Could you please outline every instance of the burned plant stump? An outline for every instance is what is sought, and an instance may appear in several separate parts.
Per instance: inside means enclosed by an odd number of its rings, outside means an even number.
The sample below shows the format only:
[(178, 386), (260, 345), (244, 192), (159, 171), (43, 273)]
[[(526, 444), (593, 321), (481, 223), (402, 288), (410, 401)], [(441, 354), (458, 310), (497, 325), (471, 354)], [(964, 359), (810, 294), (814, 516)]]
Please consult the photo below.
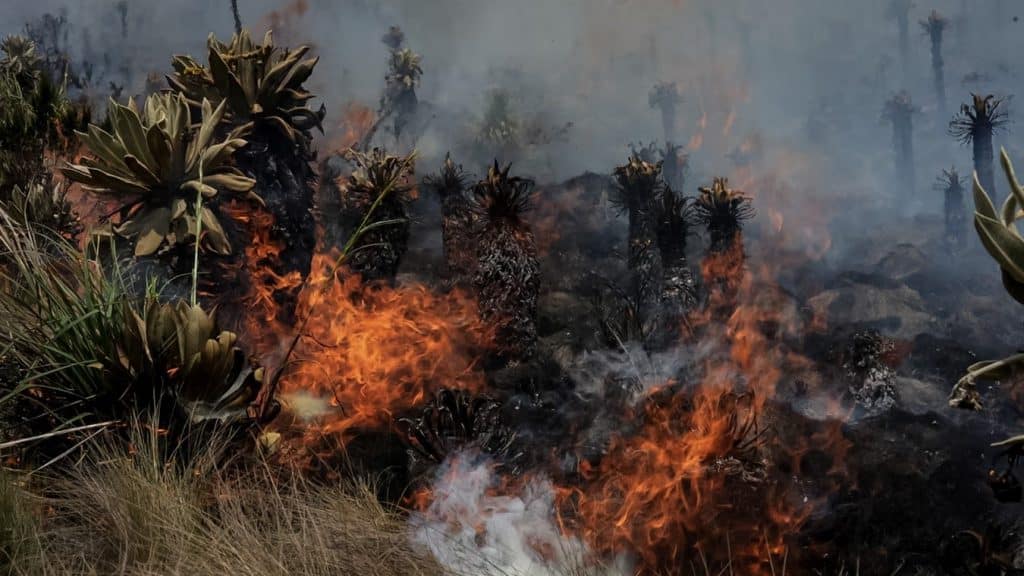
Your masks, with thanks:
[(402, 258), (409, 249), (409, 205), (414, 187), (412, 170), (414, 156), (403, 157), (389, 156), (384, 150), (375, 148), (369, 155), (350, 149), (346, 156), (355, 167), (342, 186), (340, 212), (336, 215), (324, 214), (328, 218), (339, 218), (341, 227), (341, 238), (352, 239), (358, 230), (366, 225), (373, 225), (350, 248), (346, 262), (348, 269), (368, 281), (394, 282)]
[(932, 10), (928, 18), (920, 22), (923, 31), (930, 41), (934, 88), (936, 93), (939, 115), (945, 115), (947, 105), (944, 72), (944, 60), (942, 52), (944, 33), (949, 24), (949, 20), (941, 15), (938, 11)]
[(947, 250), (953, 251), (962, 249), (966, 243), (967, 217), (963, 199), (964, 181), (954, 166), (948, 170), (944, 170), (935, 185), (935, 189), (943, 193), (944, 197), (944, 232), (943, 239)]
[[(343, 185), (339, 214), (333, 217), (340, 219), (342, 238), (352, 238), (364, 224), (375, 225), (372, 229), (366, 230), (351, 248), (346, 263), (350, 270), (361, 275), (364, 280), (393, 282), (403, 257), (408, 249), (409, 234), (408, 205), (413, 187), (411, 169), (412, 157), (389, 156), (383, 149), (375, 148), (368, 155), (351, 149), (346, 156), (356, 166)], [(372, 221), (366, 222), (367, 217), (372, 215)]]
[(663, 266), (661, 293), (662, 317), (658, 328), (659, 334), (657, 339), (662, 347), (678, 339), (683, 329), (686, 315), (697, 303), (697, 290), (695, 281), (686, 256), (687, 240), (690, 234), (694, 215), (693, 208), (689, 201), (674, 190), (666, 187), (662, 193), (658, 202), (657, 243)]
[(657, 241), (658, 213), (656, 201), (663, 187), (661, 176), (662, 166), (660, 162), (652, 164), (633, 154), (626, 164), (618, 167), (614, 172), (619, 194), (615, 202), (626, 211), (628, 216), (628, 265), (630, 272), (630, 298), (636, 302), (638, 320), (644, 328), (643, 333), (650, 334), (657, 320), (662, 294), (662, 270), (663, 264)]
[(475, 266), (475, 250), (473, 245), (472, 230), (474, 225), (473, 216), (466, 193), (466, 175), (461, 165), (456, 165), (448, 154), (439, 174), (435, 177), (428, 177), (425, 181), (426, 186), (436, 194), (440, 201), (442, 214), (442, 236), (444, 255), (450, 282), (455, 286), (469, 281)]
[(706, 227), (709, 238), (708, 251), (702, 264), (702, 274), (708, 287), (708, 305), (714, 317), (727, 318), (735, 304), (744, 273), (745, 259), (742, 230), (743, 223), (754, 216), (750, 198), (741, 191), (729, 189), (727, 178), (715, 178), (711, 187), (702, 187), (695, 203), (696, 219)]
[(473, 281), (481, 316), (495, 331), (495, 361), (500, 364), (515, 364), (530, 359), (535, 354), (537, 345), (537, 315), (540, 275), (536, 242), (524, 216), (529, 207), (534, 184), (532, 180), (510, 176), (510, 165), (502, 170), (496, 160), (485, 178), (473, 187), (472, 208), (478, 223), (473, 237), (477, 244), (476, 265)]
[(902, 189), (913, 195), (916, 191), (916, 182), (913, 137), (913, 118), (916, 111), (910, 96), (905, 90), (894, 95), (886, 102), (883, 112), (884, 119), (891, 123), (893, 129), (894, 169), (899, 183)]
[(842, 366), (849, 391), (858, 407), (870, 415), (878, 415), (896, 406), (898, 396), (895, 381), (896, 373), (888, 364), (887, 359), (894, 353), (895, 345), (891, 340), (885, 338), (875, 330), (866, 330), (855, 333), (844, 351)]

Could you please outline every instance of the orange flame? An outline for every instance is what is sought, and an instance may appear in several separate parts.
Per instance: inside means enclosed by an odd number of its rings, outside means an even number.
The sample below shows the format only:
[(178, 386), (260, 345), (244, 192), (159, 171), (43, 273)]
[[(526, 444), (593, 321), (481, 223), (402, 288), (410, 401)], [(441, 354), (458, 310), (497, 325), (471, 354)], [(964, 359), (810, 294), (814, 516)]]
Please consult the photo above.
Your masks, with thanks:
[(697, 130), (694, 133), (687, 145), (687, 149), (692, 152), (700, 149), (703, 147), (704, 139), (704, 134), (707, 127), (708, 118), (705, 111), (698, 122)]
[(803, 455), (812, 449), (825, 452), (832, 457), (829, 491), (838, 490), (849, 442), (843, 436), (839, 420), (790, 447), (766, 435), (763, 422), (772, 418), (771, 402), (783, 377), (800, 376), (800, 381), (816, 383), (811, 361), (789, 350), (778, 336), (795, 337), (803, 329), (798, 311), (788, 310), (770, 293), (772, 272), (766, 265), (750, 272), (744, 265), (741, 244), (736, 242), (733, 248), (705, 259), (702, 267), (705, 277), (725, 287), (710, 295), (709, 310), (726, 310), (725, 319), (711, 311), (695, 314), (690, 322), (699, 326), (702, 340), (718, 348), (704, 359), (701, 380), (689, 388), (671, 383), (649, 395), (641, 412), (633, 416), (644, 423), (636, 434), (616, 437), (598, 465), (581, 464), (582, 485), (560, 489), (560, 521), (567, 531), (578, 534), (602, 555), (632, 553), (639, 562), (638, 574), (663, 573), (701, 555), (727, 559), (740, 574), (772, 574), (771, 557), (777, 560), (788, 552), (786, 538), (795, 534), (821, 500), (803, 498), (778, 476), (760, 482), (756, 473), (772, 474), (765, 462), (783, 460), (794, 474), (799, 474)]
[[(343, 271), (331, 282), (310, 287), (303, 292), (301, 311), (309, 318), (292, 360), (280, 383), (280, 391), (284, 396), (302, 394), (318, 397), (330, 407), (312, 430), (324, 434), (339, 434), (344, 438), (356, 429), (388, 426), (395, 415), (420, 403), (430, 393), (442, 387), (476, 389), (483, 386), (483, 374), (476, 363), (489, 338), (479, 319), (475, 302), (463, 293), (436, 294), (423, 285), (391, 287), (382, 285), (364, 286), (360, 277)], [(313, 278), (327, 278), (335, 259), (319, 254), (314, 261)]]
[(376, 114), (372, 108), (358, 102), (350, 102), (344, 108), (341, 115), (341, 119), (330, 133), (328, 148), (339, 153), (346, 151), (360, 141), (372, 127), (376, 119)]

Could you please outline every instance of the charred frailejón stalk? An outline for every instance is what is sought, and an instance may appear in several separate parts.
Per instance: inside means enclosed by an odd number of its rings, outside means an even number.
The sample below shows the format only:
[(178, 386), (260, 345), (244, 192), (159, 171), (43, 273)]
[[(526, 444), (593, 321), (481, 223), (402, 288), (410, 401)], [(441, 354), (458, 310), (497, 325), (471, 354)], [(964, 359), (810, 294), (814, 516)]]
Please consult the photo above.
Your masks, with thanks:
[(910, 70), (909, 37), (910, 15), (910, 11), (913, 6), (912, 0), (890, 0), (888, 11), (888, 16), (896, 21), (899, 35), (899, 50), (903, 67), (904, 76), (909, 76)]
[(474, 236), (477, 246), (477, 260), (473, 281), (482, 318), (495, 329), (497, 361), (512, 364), (529, 359), (536, 352), (537, 334), (536, 323), (540, 275), (535, 238), (523, 216), (529, 208), (534, 184), (532, 180), (509, 175), (510, 165), (502, 170), (496, 160), (485, 178), (474, 186), (471, 205), (478, 223)]
[(916, 111), (909, 94), (906, 90), (894, 95), (887, 101), (883, 110), (883, 117), (892, 124), (893, 130), (894, 162), (896, 175), (903, 190), (912, 194), (916, 191), (916, 180), (913, 143), (913, 116)]
[(754, 213), (750, 198), (741, 191), (728, 189), (728, 178), (715, 178), (711, 187), (700, 187), (700, 194), (695, 203), (696, 215), (700, 222), (705, 225), (709, 235), (711, 252), (724, 252), (738, 246), (742, 251), (742, 224), (752, 218)]
[(662, 119), (664, 140), (671, 143), (675, 138), (675, 129), (678, 104), (682, 102), (682, 98), (675, 83), (671, 82), (660, 82), (653, 87), (649, 95), (649, 106), (660, 111)]
[(665, 147), (662, 151), (663, 177), (667, 186), (677, 191), (681, 191), (686, 189), (686, 176), (689, 165), (689, 157), (682, 146), (669, 141), (665, 143)]
[(929, 37), (931, 45), (931, 57), (934, 87), (936, 94), (939, 114), (943, 116), (946, 112), (946, 95), (944, 75), (944, 61), (942, 53), (942, 48), (944, 32), (950, 21), (933, 9), (927, 20), (920, 21), (923, 32)]
[(475, 253), (471, 236), (473, 221), (466, 192), (466, 175), (461, 165), (456, 165), (448, 154), (438, 176), (425, 179), (426, 186), (434, 192), (440, 200), (442, 212), (442, 234), (444, 255), (448, 270), (450, 281), (454, 284), (459, 284), (469, 280), (474, 268)]
[(950, 123), (949, 133), (962, 143), (973, 145), (973, 156), (974, 170), (982, 187), (992, 198), (996, 206), (1000, 206), (1002, 201), (995, 184), (994, 171), (994, 161), (993, 136), (997, 130), (1004, 126), (1008, 120), (1007, 112), (1002, 106), (1003, 100), (992, 95), (982, 96), (972, 93), (972, 103), (961, 105), (961, 110)]
[(381, 39), (390, 51), (385, 93), (381, 105), (382, 115), (393, 115), (392, 130), (398, 147), (407, 141), (411, 144), (415, 142), (417, 135), (408, 132), (414, 120), (419, 106), (416, 90), (423, 72), (421, 65), (421, 56), (410, 49), (404, 47), (405, 35), (398, 26), (392, 26)]
[(634, 154), (626, 164), (618, 167), (614, 172), (620, 194), (616, 201), (628, 213), (628, 265), (631, 275), (630, 286), (631, 298), (635, 301), (641, 324), (650, 327), (655, 320), (660, 304), (661, 297), (662, 259), (657, 244), (657, 208), (655, 203), (663, 186), (661, 179), (662, 163), (647, 163)]
[(935, 189), (944, 193), (944, 242), (949, 250), (962, 248), (965, 242), (966, 220), (966, 214), (964, 206), (963, 192), (964, 182), (955, 167), (944, 170), (935, 185)]
[(668, 342), (676, 340), (679, 334), (687, 311), (697, 303), (696, 285), (686, 257), (687, 240), (689, 235), (694, 213), (691, 203), (670, 187), (665, 187), (657, 203), (657, 239), (659, 251), (663, 266), (663, 274), (661, 288), (661, 299), (663, 314), (661, 325), (661, 340)]
[(407, 217), (407, 209), (410, 198), (409, 193), (413, 189), (412, 176), (407, 167), (412, 165), (409, 157), (389, 156), (384, 150), (376, 148), (367, 154), (354, 150), (348, 152), (347, 157), (356, 166), (343, 187), (340, 217), (343, 237), (350, 237), (360, 227), (374, 203), (381, 200), (373, 212), (373, 220), (378, 226), (362, 235), (347, 259), (348, 268), (362, 275), (365, 280), (380, 280), (393, 281), (401, 261), (407, 250), (410, 226)]
[(711, 187), (702, 187), (695, 203), (697, 218), (707, 229), (710, 241), (708, 252), (702, 264), (702, 273), (709, 290), (709, 306), (713, 313), (724, 315), (734, 306), (742, 277), (745, 260), (742, 232), (743, 223), (753, 217), (754, 213), (750, 198), (741, 191), (729, 189), (727, 178), (715, 178)]

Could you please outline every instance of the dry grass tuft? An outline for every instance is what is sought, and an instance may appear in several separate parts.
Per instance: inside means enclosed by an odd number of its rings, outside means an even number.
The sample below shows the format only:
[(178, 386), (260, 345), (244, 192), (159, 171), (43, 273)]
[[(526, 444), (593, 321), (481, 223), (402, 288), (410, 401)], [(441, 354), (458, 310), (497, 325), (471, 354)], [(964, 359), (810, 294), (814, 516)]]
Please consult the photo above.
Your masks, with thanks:
[[(165, 455), (155, 435), (139, 434), (128, 449), (113, 443), (98, 446), (68, 474), (59, 478), (35, 479), (32, 487), (46, 499), (19, 491), (10, 483), (0, 483), (0, 520), (6, 528), (12, 509), (15, 528), (0, 530), (0, 557), (0, 573), (7, 574), (231, 575), (433, 575), (443, 573), (426, 551), (412, 548), (404, 519), (379, 504), (369, 483), (319, 487), (294, 479), (281, 484), (270, 469), (258, 463), (243, 469), (216, 467), (217, 447), (183, 464), (175, 455)], [(44, 516), (25, 514), (26, 506), (33, 498), (41, 498)]]

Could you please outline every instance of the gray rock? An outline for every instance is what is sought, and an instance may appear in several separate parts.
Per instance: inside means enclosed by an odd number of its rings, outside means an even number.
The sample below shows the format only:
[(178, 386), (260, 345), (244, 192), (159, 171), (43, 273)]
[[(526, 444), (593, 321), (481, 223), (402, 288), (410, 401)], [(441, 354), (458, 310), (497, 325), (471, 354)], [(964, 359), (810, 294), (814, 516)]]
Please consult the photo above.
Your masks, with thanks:
[(833, 287), (820, 293), (809, 299), (808, 304), (815, 312), (817, 317), (826, 318), (829, 324), (857, 325), (878, 330), (888, 336), (899, 339), (912, 339), (918, 334), (936, 331), (939, 327), (937, 322), (927, 310), (925, 303), (919, 294), (902, 283), (874, 276), (848, 273), (840, 276)]

